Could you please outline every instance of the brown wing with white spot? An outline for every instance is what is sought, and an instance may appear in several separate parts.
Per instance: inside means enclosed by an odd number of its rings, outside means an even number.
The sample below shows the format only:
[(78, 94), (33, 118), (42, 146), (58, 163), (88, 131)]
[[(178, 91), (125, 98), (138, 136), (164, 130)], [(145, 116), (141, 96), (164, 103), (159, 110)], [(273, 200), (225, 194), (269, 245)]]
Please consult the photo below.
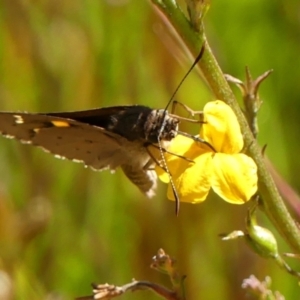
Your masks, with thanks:
[(14, 138), (26, 144), (30, 144), (43, 148), (46, 152), (50, 152), (60, 158), (66, 158), (78, 162), (82, 162), (86, 165), (98, 170), (106, 168), (114, 169), (120, 165), (127, 162), (126, 154), (121, 144), (127, 140), (115, 134), (107, 132), (102, 128), (84, 124), (70, 119), (66, 119), (39, 114), (13, 113), (0, 113), (0, 130), (1, 134), (9, 138)]
[(129, 179), (144, 193), (149, 197), (153, 196), (156, 186), (156, 176), (153, 171), (144, 169), (145, 163), (151, 158), (147, 156), (147, 152), (139, 141), (131, 142), (119, 135), (110, 132), (100, 127), (90, 125), (70, 119), (62, 118), (40, 114), (16, 113), (12, 113), (0, 112), (0, 131), (2, 135), (10, 138), (14, 138), (24, 143), (40, 147), (60, 158), (64, 158), (78, 162), (82, 162), (86, 165), (98, 170), (105, 169), (114, 169), (120, 165)]

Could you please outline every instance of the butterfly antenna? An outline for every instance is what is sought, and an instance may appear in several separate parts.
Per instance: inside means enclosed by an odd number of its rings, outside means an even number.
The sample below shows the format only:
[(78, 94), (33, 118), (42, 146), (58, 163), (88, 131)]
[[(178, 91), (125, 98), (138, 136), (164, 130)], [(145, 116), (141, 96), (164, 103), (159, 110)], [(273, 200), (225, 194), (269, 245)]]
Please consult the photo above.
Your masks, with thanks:
[(187, 77), (191, 72), (198, 62), (199, 62), (203, 55), (205, 50), (205, 45), (204, 43), (198, 55), (192, 65), (182, 79), (173, 93), (169, 101), (168, 102), (163, 115), (163, 122), (158, 135), (158, 143), (163, 165), (164, 168), (168, 174), (170, 181), (170, 182), (175, 199), (176, 207), (175, 205), (175, 210), (176, 216), (178, 216), (180, 205), (179, 197), (173, 180), (165, 159), (164, 152), (163, 154), (162, 147), (160, 137), (164, 129), (166, 122), (166, 116), (168, 107), (169, 107), (178, 91)]
[(205, 49), (205, 44), (203, 44), (199, 53), (192, 65), (188, 71), (184, 76), (173, 93), (169, 101), (168, 102), (166, 107), (165, 109), (166, 111), (174, 99), (179, 89), (180, 88), (187, 77), (191, 72), (200, 60), (202, 57), (204, 53)]
[(161, 141), (162, 140), (158, 139), (159, 150), (161, 155), (163, 166), (166, 171), (168, 174), (169, 178), (173, 193), (175, 200), (175, 213), (177, 217), (179, 213), (180, 203), (179, 198), (174, 182), (166, 162), (163, 150), (162, 149)]

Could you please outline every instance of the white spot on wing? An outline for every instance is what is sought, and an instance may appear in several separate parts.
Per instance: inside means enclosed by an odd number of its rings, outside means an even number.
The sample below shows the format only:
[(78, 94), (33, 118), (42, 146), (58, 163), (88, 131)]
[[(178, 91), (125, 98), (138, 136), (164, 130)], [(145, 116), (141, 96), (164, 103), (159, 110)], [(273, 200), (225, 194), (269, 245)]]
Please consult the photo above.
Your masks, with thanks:
[(23, 144), (29, 144), (33, 143), (29, 140), (23, 140), (23, 139), (19, 141)]
[(44, 152), (52, 154), (49, 150), (43, 147), (40, 147)]
[(15, 137), (16, 136), (5, 134), (3, 134), (4, 137), (8, 139), (14, 139)]
[(73, 162), (79, 163), (83, 163), (85, 161), (77, 159), (72, 159)]
[[(54, 157), (58, 159), (63, 159), (61, 160), (67, 159), (65, 157), (57, 154), (55, 154)], [(45, 151), (47, 150), (43, 148)], [(50, 152), (49, 150), (48, 152)]]
[[(110, 168), (110, 166), (106, 166), (101, 168), (102, 169), (91, 166), (87, 166), (90, 168), (94, 171), (100, 172), (105, 170), (109, 170)], [(110, 170), (113, 171), (115, 170)]]
[(15, 119), (15, 123), (18, 124), (23, 124), (24, 122), (23, 118), (21, 117), (23, 116), (17, 115), (13, 115), (13, 116)]

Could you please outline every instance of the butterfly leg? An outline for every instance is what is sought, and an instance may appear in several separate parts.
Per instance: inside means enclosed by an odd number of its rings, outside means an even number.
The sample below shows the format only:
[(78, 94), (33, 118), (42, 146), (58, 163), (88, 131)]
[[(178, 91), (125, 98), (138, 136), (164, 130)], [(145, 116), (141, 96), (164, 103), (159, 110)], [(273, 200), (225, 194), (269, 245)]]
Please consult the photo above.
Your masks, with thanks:
[[(155, 147), (153, 148), (159, 149), (159, 146), (155, 144), (152, 144), (146, 147), (148, 153), (151, 158), (152, 159), (151, 164), (147, 163), (144, 168), (148, 168), (149, 170), (149, 167), (153, 166), (153, 162), (153, 160), (155, 164), (160, 167), (166, 172), (167, 172), (165, 168), (163, 166), (156, 158), (149, 148), (151, 147), (149, 146)], [(164, 148), (161, 148), (164, 154), (165, 153), (176, 156), (177, 157), (185, 160), (189, 162), (194, 162), (194, 161), (182, 155), (177, 154), (174, 152), (172, 152)], [(189, 136), (190, 138), (190, 135)]]
[[(172, 106), (171, 114), (174, 114), (176, 110), (177, 107), (180, 106), (186, 111), (188, 112), (189, 116), (188, 118), (183, 117), (176, 115), (175, 114), (176, 118), (177, 118), (184, 121), (195, 123), (203, 123), (203, 111), (196, 111), (191, 109), (191, 108), (184, 104), (175, 100), (174, 99)], [(199, 116), (199, 120), (195, 120), (194, 118), (197, 114)]]
[[(169, 169), (165, 158), (164, 155), (165, 152), (169, 152), (167, 150), (161, 147), (161, 143), (157, 144), (159, 145), (152, 144), (147, 147), (146, 148), (149, 155), (152, 159), (151, 159), (153, 163), (153, 161), (167, 173), (169, 177), (169, 182), (171, 185), (175, 201), (175, 213), (177, 217), (179, 213), (180, 201), (179, 196), (171, 174)], [(149, 146), (152, 146), (158, 149), (159, 149), (161, 155), (161, 159), (159, 162), (154, 156), (151, 152), (149, 148)]]
[[(195, 111), (190, 108), (186, 105), (182, 103), (175, 100), (173, 101), (172, 110), (172, 114), (175, 110), (177, 105), (178, 105), (185, 109), (193, 119), (197, 114), (199, 116), (199, 120), (192, 119), (179, 117), (176, 114), (176, 118), (177, 118), (181, 120), (194, 123), (198, 123), (202, 124), (205, 123), (203, 119), (204, 115), (203, 116), (203, 111)], [(215, 152), (216, 152), (214, 148), (207, 142), (198, 136), (195, 136), (181, 131), (177, 131), (178, 133), (179, 134), (187, 137), (192, 139), (196, 142), (199, 142), (205, 144)]]

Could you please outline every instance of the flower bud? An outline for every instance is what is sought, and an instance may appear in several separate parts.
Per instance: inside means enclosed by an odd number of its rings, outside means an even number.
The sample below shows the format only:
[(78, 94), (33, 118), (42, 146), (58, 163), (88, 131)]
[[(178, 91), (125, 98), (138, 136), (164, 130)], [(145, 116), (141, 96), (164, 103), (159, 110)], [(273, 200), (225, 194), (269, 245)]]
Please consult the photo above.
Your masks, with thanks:
[(279, 256), (278, 251), (277, 242), (274, 236), (271, 231), (256, 224), (256, 219), (254, 214), (255, 208), (249, 210), (247, 221), (247, 232), (245, 236), (248, 243), (254, 251), (258, 254), (263, 257), (270, 258), (276, 258)]

